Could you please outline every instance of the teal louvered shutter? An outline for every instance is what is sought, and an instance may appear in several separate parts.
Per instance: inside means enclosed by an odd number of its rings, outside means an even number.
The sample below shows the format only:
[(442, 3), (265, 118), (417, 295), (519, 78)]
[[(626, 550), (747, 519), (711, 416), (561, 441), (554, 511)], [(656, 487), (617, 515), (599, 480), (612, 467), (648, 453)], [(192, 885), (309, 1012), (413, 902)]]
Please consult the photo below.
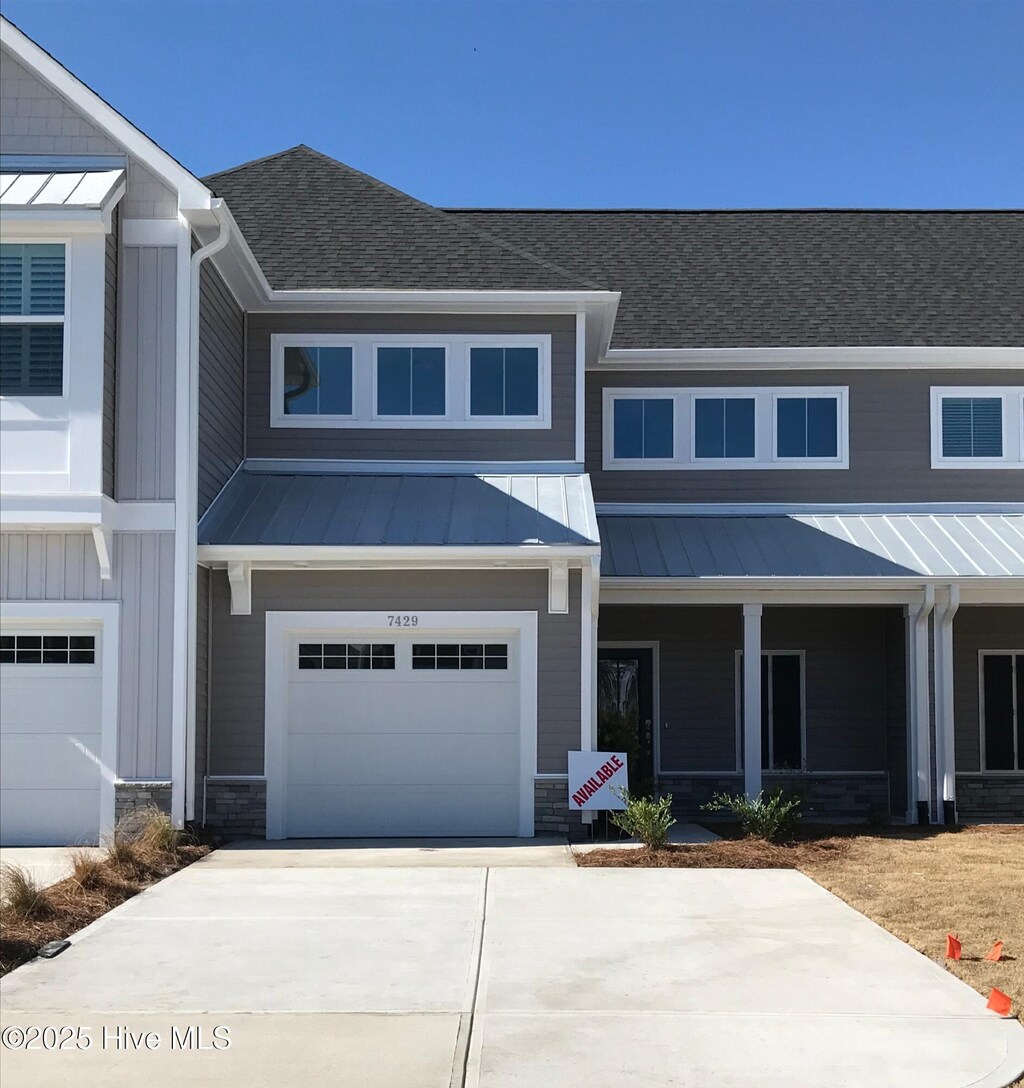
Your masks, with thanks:
[(1002, 397), (943, 397), (942, 402), (942, 455), (947, 458), (960, 458), (1003, 457), (1002, 425)]
[[(2, 244), (0, 250), (0, 396), (61, 396), (63, 391), (65, 284), (65, 247), (61, 244)], [(56, 318), (54, 321), (23, 321), (18, 318)]]

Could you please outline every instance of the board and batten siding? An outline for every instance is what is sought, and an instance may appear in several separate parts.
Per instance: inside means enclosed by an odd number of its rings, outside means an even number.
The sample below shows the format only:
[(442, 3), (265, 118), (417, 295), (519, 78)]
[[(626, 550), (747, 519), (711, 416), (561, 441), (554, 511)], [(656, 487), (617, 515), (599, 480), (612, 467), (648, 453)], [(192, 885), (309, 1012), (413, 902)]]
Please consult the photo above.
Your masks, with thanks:
[(225, 570), (211, 572), (212, 616), (209, 703), (210, 775), (258, 775), (264, 772), (266, 613), (270, 611), (536, 611), (538, 615), (538, 772), (565, 774), (568, 750), (579, 749), (581, 727), (580, 573), (571, 571), (569, 614), (548, 614), (547, 576), (544, 571), (335, 571), (252, 571), (252, 615), (230, 615), (230, 593)]
[(200, 271), (198, 468), (198, 515), (202, 516), (244, 457), (244, 314), (216, 270), (208, 260), (202, 264)]
[(120, 224), (120, 211), (115, 207), (111, 221), (111, 231), (106, 235), (104, 271), (104, 381), (102, 443), (103, 469), (103, 493), (112, 498), (115, 494), (115, 469), (116, 385), (118, 287)]
[[(891, 727), (890, 684), (897, 683), (903, 696), (902, 635), (894, 642), (889, 637), (888, 612), (903, 620), (898, 609), (765, 607), (762, 622), (762, 649), (805, 652), (806, 756), (807, 771), (844, 772), (887, 770), (887, 740)], [(739, 606), (643, 606), (605, 605), (599, 616), (599, 643), (659, 642), (660, 705), (659, 730), (661, 773), (734, 772), (737, 756), (737, 652), (742, 646), (742, 613)]]
[[(587, 375), (586, 421), (586, 463), (597, 502), (785, 502), (1020, 501), (1024, 494), (1024, 470), (986, 469), (955, 470), (931, 468), (930, 389), (933, 385), (1022, 385), (1020, 370), (834, 370), (744, 371), (589, 371)], [(603, 388), (731, 387), (848, 386), (849, 390), (849, 468), (844, 470), (818, 469), (641, 470), (602, 470)]]
[(979, 655), (980, 650), (1024, 650), (1024, 607), (1004, 606), (961, 606), (954, 617), (953, 628), (955, 740), (956, 772), (977, 772), (981, 770), (981, 722)]
[[(247, 320), (247, 424), (246, 455), (251, 458), (318, 458), (329, 459), (493, 461), (575, 460), (575, 316), (563, 315), (307, 314), (250, 314)], [(552, 338), (551, 429), (461, 429), (454, 427), (431, 429), (403, 429), (400, 424), (386, 429), (276, 428), (270, 427), (271, 383), (271, 334), (286, 332), (325, 333), (491, 334), (550, 334)], [(449, 395), (462, 396), (462, 391), (449, 389)]]
[(173, 535), (169, 533), (113, 533), (112, 580), (101, 580), (92, 536), (79, 533), (0, 533), (0, 599), (13, 602), (120, 601), (119, 713), (117, 774), (121, 777), (168, 779), (171, 772), (171, 747), (173, 572)]
[(177, 250), (168, 246), (124, 246), (122, 255), (116, 386), (116, 495), (119, 500), (169, 500), (174, 498), (175, 456), (176, 277)]

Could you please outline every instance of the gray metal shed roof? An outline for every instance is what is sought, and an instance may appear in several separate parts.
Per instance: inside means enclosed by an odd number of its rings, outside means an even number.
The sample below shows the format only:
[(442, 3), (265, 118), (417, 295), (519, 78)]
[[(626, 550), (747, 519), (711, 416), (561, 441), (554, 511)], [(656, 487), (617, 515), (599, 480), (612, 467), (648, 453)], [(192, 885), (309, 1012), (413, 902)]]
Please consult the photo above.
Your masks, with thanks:
[(513, 475), (315, 474), (259, 472), (242, 470), (226, 486), (199, 523), (200, 545), (370, 546), (597, 545), (597, 527), (589, 481), (585, 475), (517, 474)]
[(670, 577), (693, 578), (736, 577), (1024, 577), (1024, 515), (954, 515), (908, 514), (903, 515), (686, 516), (603, 516), (598, 519), (602, 545), (602, 575), (610, 577)]

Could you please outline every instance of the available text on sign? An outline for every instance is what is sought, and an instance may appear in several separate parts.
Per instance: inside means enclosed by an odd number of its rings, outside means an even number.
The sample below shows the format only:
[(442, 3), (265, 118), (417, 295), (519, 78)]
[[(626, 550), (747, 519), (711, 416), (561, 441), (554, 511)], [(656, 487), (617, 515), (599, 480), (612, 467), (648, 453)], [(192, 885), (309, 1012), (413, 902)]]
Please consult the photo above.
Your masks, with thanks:
[(569, 807), (573, 810), (624, 810), (625, 804), (617, 792), (627, 788), (627, 755), (623, 752), (569, 751), (568, 756), (568, 783)]

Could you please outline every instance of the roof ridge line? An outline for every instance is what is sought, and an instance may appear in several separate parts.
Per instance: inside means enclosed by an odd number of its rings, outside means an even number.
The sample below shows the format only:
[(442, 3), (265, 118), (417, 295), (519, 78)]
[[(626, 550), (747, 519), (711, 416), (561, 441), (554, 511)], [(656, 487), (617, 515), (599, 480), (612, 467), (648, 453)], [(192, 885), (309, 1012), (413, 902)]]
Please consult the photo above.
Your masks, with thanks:
[(250, 161), (208, 177), (210, 179), (225, 175), (299, 151), (307, 152), (323, 160), (331, 166), (357, 175), (376, 188), (430, 213), (449, 227), (454, 227), (462, 233), (501, 249), (567, 279), (575, 286), (582, 284), (594, 290), (608, 290), (608, 288), (552, 262), (480, 228), (461, 221), (442, 209), (419, 199), (393, 186), (370, 174), (306, 144), (300, 143), (290, 148)]
[(437, 209), (449, 214), (457, 215), (492, 214), (512, 215), (521, 214), (548, 215), (721, 215), (800, 214), (924, 214), (947, 215), (970, 214), (1007, 214), (1014, 215), (1024, 213), (1024, 208), (1005, 207), (991, 208), (976, 207), (964, 208), (917, 208), (825, 206), (738, 208), (608, 207), (604, 208), (582, 207), (482, 207), (445, 207)]

